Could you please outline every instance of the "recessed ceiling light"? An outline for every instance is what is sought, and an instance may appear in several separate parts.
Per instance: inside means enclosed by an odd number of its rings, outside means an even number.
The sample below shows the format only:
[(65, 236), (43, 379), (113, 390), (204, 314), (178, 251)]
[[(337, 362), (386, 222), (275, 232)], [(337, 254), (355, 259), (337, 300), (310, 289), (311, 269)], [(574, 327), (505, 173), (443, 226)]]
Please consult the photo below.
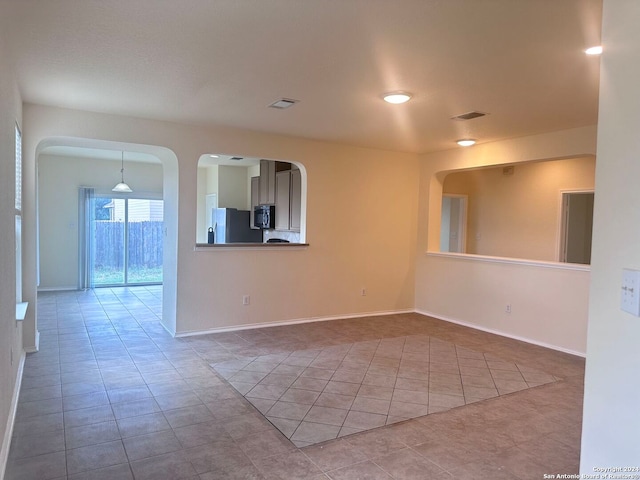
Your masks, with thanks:
[(588, 55), (598, 55), (602, 54), (603, 50), (603, 47), (601, 46), (594, 46), (585, 50), (585, 53)]
[(456, 142), (459, 146), (466, 147), (473, 146), (476, 142), (476, 140), (472, 139), (461, 139)]
[(389, 103), (396, 104), (401, 104), (409, 101), (412, 97), (411, 93), (400, 91), (394, 92), (389, 92), (382, 95), (383, 100)]

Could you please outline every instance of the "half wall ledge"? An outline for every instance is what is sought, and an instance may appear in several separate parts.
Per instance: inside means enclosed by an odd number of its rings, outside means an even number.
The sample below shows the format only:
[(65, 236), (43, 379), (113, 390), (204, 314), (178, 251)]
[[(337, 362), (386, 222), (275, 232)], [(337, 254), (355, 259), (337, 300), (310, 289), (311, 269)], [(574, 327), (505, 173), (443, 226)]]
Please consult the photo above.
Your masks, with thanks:
[(307, 243), (239, 243), (219, 244), (197, 243), (194, 248), (194, 251), (204, 251), (227, 250), (236, 250), (234, 249), (245, 250), (293, 250), (306, 249), (310, 245)]
[(499, 263), (547, 268), (563, 270), (570, 270), (590, 272), (592, 266), (580, 264), (559, 262), (534, 260), (516, 258), (479, 255), (462, 253), (436, 252), (427, 251), (425, 256), (433, 257), (450, 258), (475, 262), (494, 263)]

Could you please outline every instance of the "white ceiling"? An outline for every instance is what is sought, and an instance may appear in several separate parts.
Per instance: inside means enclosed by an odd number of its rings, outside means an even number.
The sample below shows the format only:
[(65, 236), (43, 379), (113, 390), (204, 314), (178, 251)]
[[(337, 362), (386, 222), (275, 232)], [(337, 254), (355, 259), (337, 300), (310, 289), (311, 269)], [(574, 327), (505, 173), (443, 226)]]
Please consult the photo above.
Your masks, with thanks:
[[(398, 151), (425, 152), (454, 148), (454, 140), (469, 136), (483, 142), (597, 123), (599, 59), (584, 55), (583, 49), (600, 43), (601, 0), (4, 0), (0, 0), (0, 33), (15, 61), (24, 102), (204, 125), (220, 125)], [(414, 93), (411, 103), (389, 106), (380, 99), (382, 92), (402, 89)], [(449, 117), (473, 110), (488, 112), (488, 116), (466, 122), (453, 122)], [(283, 96), (301, 101), (285, 111), (266, 106)]]
[(121, 151), (84, 147), (59, 145), (46, 147), (41, 153), (50, 155), (67, 157), (88, 158), (98, 160), (117, 161), (146, 163), (162, 163), (157, 156), (141, 152)]
[(203, 167), (215, 165), (220, 165), (242, 167), (248, 167), (255, 166), (260, 164), (260, 158), (250, 157), (242, 157), (219, 154), (217, 154), (213, 157), (206, 153), (199, 158), (198, 166)]
[[(119, 162), (123, 161), (127, 164), (131, 162), (142, 163), (152, 163), (161, 164), (160, 159), (154, 155), (142, 152), (127, 150), (113, 150), (101, 148), (82, 147), (67, 145), (57, 145), (44, 148), (41, 153), (54, 156), (91, 159), (94, 160)], [(259, 165), (261, 159), (253, 157), (241, 157), (219, 154), (203, 154), (199, 159), (198, 166), (203, 167), (221, 165), (240, 167), (246, 168)]]

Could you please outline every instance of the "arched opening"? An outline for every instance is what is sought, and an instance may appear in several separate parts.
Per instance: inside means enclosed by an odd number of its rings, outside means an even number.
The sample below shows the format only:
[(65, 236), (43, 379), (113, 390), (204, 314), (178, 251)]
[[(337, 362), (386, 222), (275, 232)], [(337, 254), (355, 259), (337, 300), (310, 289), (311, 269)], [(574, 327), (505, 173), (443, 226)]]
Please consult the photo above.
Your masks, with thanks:
[[(297, 162), (216, 153), (202, 155), (198, 160), (196, 230), (196, 244), (213, 243), (218, 244), (241, 243), (266, 243), (281, 242), (299, 244), (306, 242), (306, 208), (307, 172), (303, 165)], [(254, 215), (257, 207), (272, 207), (273, 217), (269, 225), (257, 226)]]
[[(55, 137), (41, 141), (36, 150), (36, 167), (38, 171), (38, 184), (36, 190), (36, 204), (41, 205), (40, 195), (55, 195), (59, 190), (58, 201), (64, 212), (51, 211), (51, 206), (37, 210), (37, 263), (38, 284), (45, 288), (56, 289), (73, 287), (69, 280), (75, 275), (79, 279), (82, 268), (78, 242), (82, 221), (78, 213), (78, 187), (93, 187), (104, 198), (111, 197), (119, 200), (113, 204), (114, 208), (127, 205), (127, 195), (148, 200), (130, 204), (136, 208), (157, 208), (158, 204), (152, 204), (151, 200), (162, 200), (162, 213), (155, 215), (163, 218), (162, 227), (155, 226), (155, 245), (162, 249), (161, 257), (162, 281), (162, 325), (173, 335), (176, 330), (178, 175), (177, 157), (171, 150), (156, 146), (68, 137)], [(125, 194), (111, 193), (112, 186), (121, 180), (121, 164), (118, 160), (125, 154), (124, 177), (138, 194)], [(51, 283), (50, 269), (60, 262), (63, 250), (67, 260), (63, 274), (57, 271), (56, 285)], [(129, 273), (129, 283), (145, 283), (144, 277), (138, 273)], [(54, 212), (59, 224), (52, 226), (50, 219), (42, 216)], [(56, 171), (55, 162), (57, 158), (64, 159), (65, 167)], [(67, 199), (72, 199), (65, 205), (61, 200), (63, 191)], [(40, 169), (48, 175), (40, 175)], [(83, 167), (74, 170), (74, 165)], [(56, 253), (56, 245), (61, 246)]]

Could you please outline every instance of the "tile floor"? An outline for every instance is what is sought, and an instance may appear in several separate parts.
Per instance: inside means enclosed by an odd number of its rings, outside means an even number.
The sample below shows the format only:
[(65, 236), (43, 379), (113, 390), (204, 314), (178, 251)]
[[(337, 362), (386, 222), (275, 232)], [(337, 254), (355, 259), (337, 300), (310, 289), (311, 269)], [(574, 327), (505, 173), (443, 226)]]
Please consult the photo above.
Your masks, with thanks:
[(297, 447), (303, 447), (469, 404), (556, 381), (555, 377), (527, 366), (505, 361), (493, 354), (480, 352), (426, 335), (412, 335), (331, 346), (240, 358), (210, 365), (220, 374)]
[[(44, 293), (39, 296), (40, 352), (27, 357), (6, 476), (6, 479), (542, 479), (544, 474), (578, 472), (583, 387), (583, 359), (414, 314), (334, 321), (176, 339), (170, 337), (159, 324), (161, 287), (99, 289), (87, 292)], [(256, 377), (246, 373), (285, 366), (301, 367), (312, 355), (316, 355), (305, 368), (332, 369), (312, 362), (328, 360), (327, 353), (346, 352), (343, 361), (357, 351), (355, 367), (365, 356), (370, 359), (362, 380), (345, 370), (335, 383), (359, 385), (356, 395), (345, 394), (337, 384), (337, 391), (326, 391), (331, 379), (300, 376), (297, 395), (314, 392), (325, 379), (327, 383), (311, 406), (348, 411), (347, 416), (363, 409), (390, 408), (397, 393), (384, 390), (383, 380), (373, 376), (390, 377), (388, 368), (416, 367), (411, 349), (429, 345), (429, 385), (411, 383), (412, 378), (396, 375), (396, 382), (406, 377), (410, 391), (419, 394), (431, 386), (443, 385), (447, 392), (440, 394), (478, 401), (437, 413), (438, 407), (454, 406), (416, 402), (420, 397), (400, 393), (396, 400), (433, 409), (432, 414), (401, 421), (408, 413), (391, 416), (392, 424), (299, 448), (260, 414), (268, 407), (249, 394), (246, 399), (225, 378), (246, 394), (257, 387)], [(491, 388), (463, 381), (478, 365), (481, 353), (499, 396), (484, 399), (468, 387)], [(331, 426), (343, 414), (316, 408), (309, 423)], [(272, 419), (291, 420), (288, 405), (276, 407), (276, 400), (266, 411)], [(455, 351), (463, 395), (442, 375), (459, 375), (450, 370)], [(348, 410), (339, 395), (355, 397)], [(291, 438), (302, 447), (310, 437)], [(523, 387), (510, 394), (500, 386)], [(384, 405), (369, 401), (385, 395)], [(363, 382), (368, 373), (376, 389)], [(375, 355), (379, 352), (396, 352), (395, 356)], [(324, 393), (327, 406), (316, 402)], [(273, 360), (272, 366), (254, 356)], [(431, 365), (450, 365), (439, 371)]]

